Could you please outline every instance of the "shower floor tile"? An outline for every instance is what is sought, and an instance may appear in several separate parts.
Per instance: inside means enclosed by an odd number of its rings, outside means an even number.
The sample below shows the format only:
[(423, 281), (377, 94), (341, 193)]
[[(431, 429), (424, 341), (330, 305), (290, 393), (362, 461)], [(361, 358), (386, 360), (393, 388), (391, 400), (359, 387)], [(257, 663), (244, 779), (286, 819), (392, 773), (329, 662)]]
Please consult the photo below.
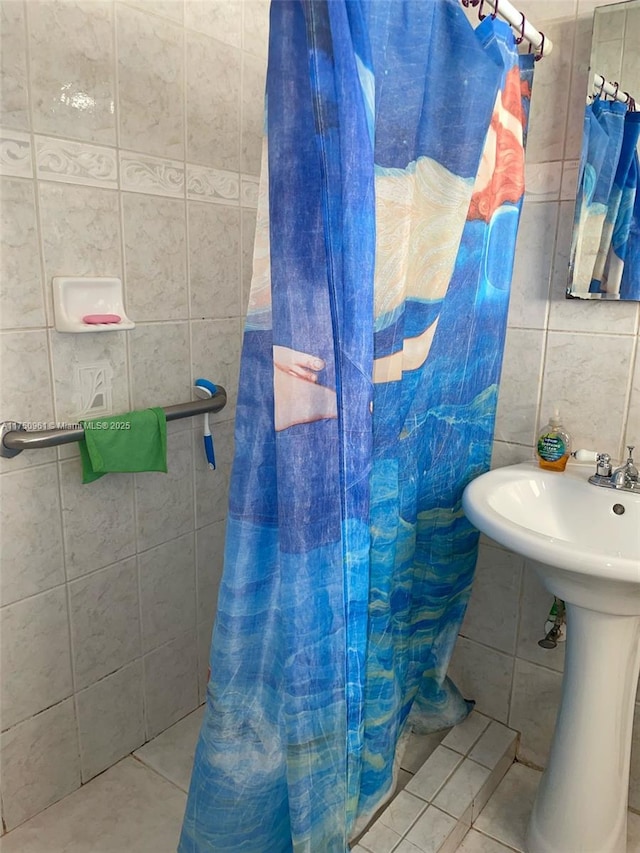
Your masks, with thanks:
[(522, 764), (513, 764), (474, 823), (475, 828), (518, 851), (524, 851), (525, 836), (541, 773)]
[[(1, 853), (175, 853), (181, 826), (194, 750), (203, 712), (201, 707), (140, 749), (65, 798), (0, 839)], [(378, 821), (375, 832), (362, 838), (351, 853), (373, 853), (368, 839), (376, 840), (373, 848), (386, 846), (394, 853), (425, 853), (436, 849), (441, 853), (521, 853), (524, 849), (524, 834), (541, 773), (518, 763), (511, 766), (468, 833), (460, 843), (461, 836), (469, 825), (469, 808), (459, 820), (424, 802), (420, 804), (412, 794), (405, 792)], [(484, 747), (475, 755), (489, 763), (499, 760), (491, 775), (503, 773), (495, 741), (506, 747), (504, 733), (486, 732)], [(640, 853), (640, 815), (629, 812), (628, 853)], [(445, 828), (434, 825), (424, 838), (420, 831), (428, 822), (430, 808), (433, 816), (448, 824)], [(434, 847), (438, 837), (447, 838)], [(510, 745), (503, 758), (510, 758)], [(464, 743), (465, 750), (471, 750), (471, 744)]]
[(482, 834), (475, 830), (471, 829), (458, 849), (458, 853), (514, 853), (512, 848), (507, 847), (494, 839)]
[(196, 744), (205, 708), (201, 707), (174, 725), (134, 752), (133, 756), (184, 791), (188, 791)]
[(186, 799), (184, 792), (131, 757), (127, 757), (105, 772), (3, 837), (0, 843), (3, 853), (108, 853), (175, 853), (178, 841)]
[[(501, 853), (514, 851), (525, 853), (525, 836), (529, 819), (542, 772), (515, 762), (511, 767), (479, 816), (473, 824), (473, 829), (459, 848), (457, 853)], [(640, 815), (628, 811), (628, 830), (627, 853), (640, 853)], [(466, 847), (467, 841), (474, 831), (479, 838), (473, 837)], [(496, 847), (490, 845), (490, 841), (500, 844)]]
[[(377, 815), (362, 836), (357, 839), (358, 848), (374, 853), (455, 853), (471, 826), (472, 822), (485, 805), (509, 769), (515, 755), (518, 733), (501, 724), (474, 712), (460, 726), (440, 735), (446, 735), (407, 784), (405, 790), (395, 796)], [(473, 761), (471, 753), (479, 760)]]

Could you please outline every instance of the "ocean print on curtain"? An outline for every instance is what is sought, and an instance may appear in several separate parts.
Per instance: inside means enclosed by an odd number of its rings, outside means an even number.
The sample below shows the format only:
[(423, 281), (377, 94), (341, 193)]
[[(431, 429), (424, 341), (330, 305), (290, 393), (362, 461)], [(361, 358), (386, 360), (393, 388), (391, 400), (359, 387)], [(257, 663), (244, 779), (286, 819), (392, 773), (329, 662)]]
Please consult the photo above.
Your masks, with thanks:
[(488, 17), (474, 33), (456, 0), (301, 0), (279, 0), (272, 4), (267, 95), (267, 144), (262, 171), (252, 286), (243, 347), (224, 567), (211, 652), (211, 675), (179, 850), (183, 853), (344, 853), (357, 824), (392, 792), (397, 742), (408, 724), (430, 731), (463, 720), (470, 707), (444, 675), (468, 600), (478, 536), (461, 514), (460, 499), (465, 484), (489, 465), (516, 230), (523, 189), (523, 135), (533, 63), (522, 74), (509, 27)]

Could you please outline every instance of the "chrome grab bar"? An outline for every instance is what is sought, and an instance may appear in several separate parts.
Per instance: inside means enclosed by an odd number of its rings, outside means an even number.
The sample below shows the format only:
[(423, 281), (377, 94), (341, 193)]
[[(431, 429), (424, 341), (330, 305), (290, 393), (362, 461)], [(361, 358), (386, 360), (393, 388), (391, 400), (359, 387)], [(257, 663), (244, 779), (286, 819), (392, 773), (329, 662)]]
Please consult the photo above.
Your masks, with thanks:
[[(25, 450), (29, 450), (52, 447), (80, 441), (84, 438), (84, 430), (78, 423), (70, 423), (68, 428), (42, 429), (28, 430), (19, 422), (6, 421), (0, 423), (0, 457), (11, 458)], [(163, 408), (167, 421), (171, 421), (199, 415), (208, 412), (218, 412), (223, 409), (227, 401), (226, 391), (222, 386), (217, 385), (217, 391), (211, 398), (203, 400), (196, 400)]]

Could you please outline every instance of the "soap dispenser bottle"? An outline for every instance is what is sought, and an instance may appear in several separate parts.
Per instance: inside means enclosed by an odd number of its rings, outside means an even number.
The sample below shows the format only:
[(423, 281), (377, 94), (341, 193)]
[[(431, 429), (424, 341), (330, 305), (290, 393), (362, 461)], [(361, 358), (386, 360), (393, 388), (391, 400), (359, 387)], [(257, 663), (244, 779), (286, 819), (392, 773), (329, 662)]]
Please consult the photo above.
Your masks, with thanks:
[(562, 425), (558, 407), (556, 407), (553, 414), (548, 423), (542, 430), (539, 435), (536, 448), (536, 452), (540, 467), (544, 469), (560, 471), (564, 471), (571, 452), (571, 440), (569, 435)]

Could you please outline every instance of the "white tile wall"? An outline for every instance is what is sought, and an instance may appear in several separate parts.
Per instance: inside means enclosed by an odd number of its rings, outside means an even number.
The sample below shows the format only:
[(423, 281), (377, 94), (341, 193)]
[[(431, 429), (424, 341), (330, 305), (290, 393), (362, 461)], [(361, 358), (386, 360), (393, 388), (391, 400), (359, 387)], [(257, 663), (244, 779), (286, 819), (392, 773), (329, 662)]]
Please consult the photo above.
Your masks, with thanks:
[(0, 108), (0, 125), (9, 128), (24, 128), (29, 127), (26, 42), (25, 11), (23, 2), (5, 2), (0, 8), (0, 58), (2, 77), (2, 96)]
[[(606, 303), (566, 299), (567, 270), (590, 52), (593, 8), (607, 4), (607, 0), (520, 0), (518, 7), (555, 42), (553, 53), (535, 66), (527, 156), (527, 193), (519, 232), (492, 462), (497, 467), (532, 457), (535, 434), (546, 421), (556, 400), (576, 446), (602, 449), (620, 459), (626, 443), (640, 445), (640, 303)], [(540, 767), (546, 762), (558, 705), (565, 645), (546, 651), (537, 646), (553, 598), (538, 581), (531, 563), (524, 561), (524, 573), (516, 556), (496, 558), (495, 544), (483, 538), (480, 551), (479, 574), (450, 670), (465, 696), (476, 699), (478, 710), (522, 732), (518, 756)], [(636, 713), (636, 732), (632, 761), (631, 808), (640, 809), (640, 713)], [(516, 651), (505, 640), (515, 622), (517, 634)], [(510, 584), (505, 574), (509, 559), (514, 561)], [(498, 626), (496, 613), (504, 623)]]
[(477, 710), (486, 715), (506, 724), (508, 718), (514, 659), (512, 656), (460, 636), (451, 661), (449, 673), (465, 697), (476, 701)]
[(2, 726), (6, 729), (69, 697), (73, 691), (72, 684), (67, 603), (64, 586), (58, 587), (22, 600), (2, 608), (1, 636), (2, 642), (1, 654), (3, 686), (1, 700), (2, 716)]
[(553, 670), (516, 659), (513, 684), (513, 696), (510, 710), (509, 725), (521, 732), (519, 755), (523, 761), (538, 767), (544, 767), (548, 756), (561, 693), (562, 675)]
[(196, 583), (194, 534), (190, 533), (145, 552), (139, 556), (142, 624), (143, 648), (146, 653), (183, 634), (196, 623)]
[(183, 27), (124, 5), (116, 4), (116, 24), (120, 146), (175, 159), (184, 159), (184, 64)]
[[(203, 318), (217, 316), (237, 317), (240, 312), (239, 266), (240, 258), (239, 246), (240, 240), (239, 217), (240, 211), (235, 207), (209, 204), (190, 201), (188, 207), (190, 242), (189, 260), (190, 264), (191, 300), (192, 316)], [(236, 204), (239, 192), (239, 185), (232, 188), (236, 193)], [(219, 182), (220, 190), (224, 189), (225, 184)]]
[[(57, 465), (45, 464), (29, 470), (17, 471), (3, 475), (0, 481), (0, 497), (3, 512), (0, 516), (0, 534), (2, 541), (0, 552), (0, 588), (3, 604), (8, 604), (61, 584), (65, 578), (60, 517), (60, 503)], [(29, 541), (30, 546), (27, 550), (24, 545), (25, 540)]]
[(517, 619), (522, 567), (525, 559), (501, 549), (486, 546), (480, 553), (476, 569), (474, 584), (476, 594), (470, 603), (460, 632), (462, 636), (489, 644), (494, 648), (514, 655), (516, 643)]
[(140, 629), (140, 607), (138, 595), (138, 576), (135, 557), (72, 581), (69, 585), (69, 601), (74, 659), (75, 684), (77, 689), (89, 686), (141, 656)]
[(185, 204), (183, 200), (158, 198), (138, 193), (123, 193), (122, 198), (124, 218), (124, 235), (126, 295), (128, 314), (134, 322), (185, 319), (189, 317), (187, 281), (186, 230)]
[(196, 565), (197, 578), (198, 618), (198, 623), (207, 623), (216, 606), (219, 586), (222, 572), (225, 535), (225, 521), (219, 521), (197, 530), (196, 537), (197, 560)]
[(77, 694), (78, 725), (80, 736), (82, 781), (86, 782), (130, 753), (145, 739), (142, 670), (142, 661), (137, 660)]
[(187, 60), (186, 69), (187, 91), (187, 159), (191, 162), (233, 171), (240, 171), (240, 111), (241, 51), (236, 47), (216, 41), (209, 36), (187, 31)]
[(147, 739), (150, 739), (183, 717), (198, 705), (197, 660), (197, 649), (195, 631), (191, 631), (156, 649), (144, 657), (144, 676), (147, 730)]
[(31, 717), (3, 732), (0, 738), (3, 773), (3, 816), (7, 829), (13, 828), (80, 786), (80, 765), (78, 747), (78, 732), (73, 700), (67, 699)]
[[(35, 424), (76, 420), (79, 413), (77, 370), (102, 361), (112, 370), (112, 413), (191, 400), (193, 379), (203, 375), (226, 386), (230, 405), (213, 418), (219, 471), (204, 467), (200, 419), (169, 424), (168, 474), (111, 475), (84, 487), (75, 444), (0, 460), (2, 675), (2, 793), (6, 828), (14, 827), (98, 773), (196, 707), (204, 695), (212, 621), (221, 567), (244, 305), (250, 276), (261, 137), (268, 0), (78, 0), (0, 0), (2, 84), (0, 102), (0, 372), (1, 417)], [(51, 278), (59, 274), (121, 276), (128, 311), (137, 324), (134, 332), (66, 336), (52, 329)], [(199, 523), (196, 571), (196, 505)]]
[[(3, 187), (3, 196), (5, 203), (2, 207), (0, 229), (0, 322), (4, 328), (38, 326), (44, 326), (44, 308), (38, 247), (37, 224), (33, 186), (29, 181), (5, 180)], [(21, 288), (16, 292), (10, 285), (18, 270), (20, 271)]]
[(73, 3), (57, 2), (26, 3), (29, 40), (28, 49), (33, 131), (42, 133), (113, 145), (116, 141), (115, 77), (113, 23), (114, 5), (104, 0), (95, 0)]

